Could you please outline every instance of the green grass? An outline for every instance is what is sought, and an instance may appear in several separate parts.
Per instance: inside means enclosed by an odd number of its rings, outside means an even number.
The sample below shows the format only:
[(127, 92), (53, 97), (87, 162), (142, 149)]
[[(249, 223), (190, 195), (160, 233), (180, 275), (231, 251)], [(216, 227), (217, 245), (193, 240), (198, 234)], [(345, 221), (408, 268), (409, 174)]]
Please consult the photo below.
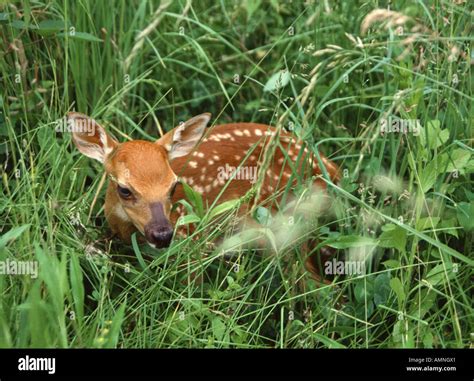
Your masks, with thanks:
[[(305, 347), (385, 348), (390, 347), (468, 347), (472, 342), (473, 323), (472, 284), (474, 210), (472, 140), (472, 9), (468, 1), (392, 1), (392, 9), (411, 17), (399, 28), (375, 21), (364, 35), (361, 30), (364, 18), (376, 8), (387, 9), (387, 1), (331, 1), (280, 3), (275, 1), (163, 2), (117, 0), (112, 7), (106, 2), (57, 0), (49, 2), (27, 1), (0, 4), (0, 153), (2, 191), (0, 197), (0, 260), (33, 260), (39, 263), (39, 277), (0, 275), (0, 347)], [(220, 214), (218, 227), (211, 224), (190, 196), (190, 212), (202, 219), (195, 236), (176, 240), (169, 249), (158, 253), (138, 245), (127, 246), (110, 238), (103, 211), (102, 168), (77, 152), (68, 133), (55, 132), (56, 122), (72, 109), (97, 117), (118, 139), (152, 139), (193, 115), (211, 111), (215, 125), (233, 121), (250, 121), (286, 127), (339, 164), (344, 177), (339, 185), (328, 184), (332, 210), (310, 224), (308, 234), (322, 245), (337, 248), (337, 259), (364, 259), (368, 270), (364, 276), (336, 276), (332, 285), (320, 285), (303, 272), (301, 242), (287, 242), (264, 252), (241, 248), (233, 259), (224, 259), (211, 242), (232, 235), (233, 210)], [(419, 121), (420, 134), (379, 133), (382, 119), (390, 117)], [(278, 87), (274, 77), (281, 69), (290, 71)], [(265, 221), (266, 207), (257, 208), (257, 220)], [(283, 203), (279, 217), (288, 216)]]

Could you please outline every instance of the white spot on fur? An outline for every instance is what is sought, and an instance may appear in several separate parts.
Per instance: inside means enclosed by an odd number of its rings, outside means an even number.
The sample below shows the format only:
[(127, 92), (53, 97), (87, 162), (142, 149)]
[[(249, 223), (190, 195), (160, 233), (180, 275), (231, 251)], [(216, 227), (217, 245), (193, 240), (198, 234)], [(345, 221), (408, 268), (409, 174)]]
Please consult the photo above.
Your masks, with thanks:
[(254, 131), (256, 136), (262, 136), (262, 131), (259, 129), (257, 129)]
[(195, 168), (197, 168), (197, 162), (195, 161), (190, 161), (189, 163), (190, 167)]
[(220, 134), (216, 135), (219, 136), (217, 137), (224, 140), (232, 138), (230, 137), (232, 136), (228, 133), (224, 134)]
[(243, 136), (243, 135), (242, 131), (238, 130), (235, 130), (234, 133), (236, 136)]

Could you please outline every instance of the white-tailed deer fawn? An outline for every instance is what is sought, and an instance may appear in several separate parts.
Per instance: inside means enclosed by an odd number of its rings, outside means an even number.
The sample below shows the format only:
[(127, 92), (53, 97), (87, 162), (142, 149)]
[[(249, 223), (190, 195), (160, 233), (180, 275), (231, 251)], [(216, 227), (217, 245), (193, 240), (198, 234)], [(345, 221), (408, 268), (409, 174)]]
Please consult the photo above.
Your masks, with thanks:
[[(137, 140), (120, 143), (115, 140), (94, 120), (80, 113), (68, 113), (68, 122), (73, 132), (73, 141), (81, 153), (102, 163), (110, 180), (105, 199), (105, 213), (112, 231), (129, 243), (132, 232), (139, 231), (154, 248), (168, 247), (172, 239), (175, 225), (183, 209), (171, 212), (171, 205), (184, 197), (184, 191), (178, 180), (184, 181), (202, 195), (204, 201), (212, 204), (226, 184), (226, 188), (217, 203), (241, 197), (249, 191), (254, 183), (256, 174), (261, 167), (267, 149), (272, 138), (280, 140), (264, 170), (259, 176), (264, 176), (257, 201), (263, 201), (276, 192), (285, 188), (293, 173), (305, 170), (305, 163), (311, 163), (306, 169), (311, 176), (321, 174), (321, 170), (312, 156), (293, 135), (266, 125), (251, 123), (235, 123), (215, 126), (205, 134), (210, 114), (201, 114), (176, 127), (154, 142)], [(339, 168), (321, 154), (320, 156), (327, 172), (333, 181), (339, 180)], [(235, 177), (228, 179), (229, 171), (243, 166), (251, 169), (246, 172), (254, 175)], [(317, 183), (324, 188), (326, 183), (316, 178)]]

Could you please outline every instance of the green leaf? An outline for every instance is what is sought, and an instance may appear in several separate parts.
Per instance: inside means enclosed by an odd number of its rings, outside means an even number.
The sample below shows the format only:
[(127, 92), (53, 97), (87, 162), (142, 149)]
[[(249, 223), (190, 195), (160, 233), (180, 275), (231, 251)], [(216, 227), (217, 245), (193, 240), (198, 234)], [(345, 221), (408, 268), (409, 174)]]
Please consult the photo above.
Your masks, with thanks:
[(178, 226), (191, 224), (200, 222), (201, 220), (197, 215), (193, 214), (187, 214), (189, 215), (181, 216), (178, 220), (177, 226), (178, 224)]
[(420, 292), (420, 296), (413, 300), (408, 314), (415, 317), (419, 319), (423, 319), (429, 311), (436, 303), (437, 298), (437, 294), (431, 290), (427, 287), (423, 287)]
[(284, 87), (289, 83), (291, 76), (291, 75), (288, 70), (281, 70), (270, 77), (270, 78), (265, 85), (263, 91), (265, 92), (276, 91)]
[(346, 236), (340, 236), (336, 238), (331, 238), (325, 241), (321, 245), (326, 245), (338, 249), (344, 249), (353, 247), (376, 246), (377, 242), (375, 239), (368, 237), (352, 235)]
[(460, 224), (465, 230), (469, 231), (474, 229), (474, 200), (469, 203), (465, 202), (461, 202), (457, 204), (456, 208), (457, 218)]
[(255, 220), (260, 224), (264, 226), (266, 226), (270, 225), (272, 221), (272, 217), (271, 213), (268, 208), (262, 207), (263, 206), (258, 206), (255, 211), (254, 216)]
[(70, 257), (70, 272), (69, 270), (70, 277), (70, 281), (72, 296), (74, 303), (75, 311), (79, 322), (81, 325), (83, 320), (84, 314), (84, 289), (83, 276), (82, 269), (79, 262), (78, 256), (73, 253)]
[(34, 25), (31, 25), (21, 20), (15, 20), (10, 23), (10, 25), (15, 29), (29, 29), (34, 30), (38, 29), (38, 27)]
[(401, 265), (400, 261), (392, 259), (388, 260), (381, 263), (388, 269), (392, 269), (399, 268), (401, 267)]
[(186, 210), (188, 214), (190, 214), (194, 213), (193, 207), (187, 200), (183, 199), (181, 200), (179, 200), (178, 203), (173, 206), (173, 210), (176, 210), (177, 206), (177, 204), (179, 204), (183, 205)]
[(240, 199), (232, 199), (234, 200), (229, 200), (222, 203), (213, 208), (209, 215), (209, 219), (211, 219), (221, 214), (234, 209), (235, 207), (239, 205), (240, 201)]
[(373, 298), (374, 292), (373, 285), (373, 281), (370, 280), (374, 278), (366, 278), (366, 279), (365, 283), (364, 280), (359, 280), (356, 284), (356, 285), (354, 289), (354, 295), (357, 301), (357, 302), (366, 304), (365, 303), (365, 299), (370, 300)]
[(449, 130), (447, 129), (442, 129), (437, 136), (436, 142), (432, 143), (435, 144), (437, 148), (449, 140)]
[(186, 198), (187, 198), (194, 208), (196, 214), (201, 218), (204, 216), (204, 210), (202, 198), (201, 194), (196, 191), (186, 183), (182, 182), (182, 184), (185, 194)]
[(443, 265), (442, 263), (436, 266), (427, 273), (426, 277), (426, 281), (432, 285), (432, 286), (436, 286), (446, 281), (446, 277), (450, 280), (454, 278), (455, 274), (452, 270), (453, 268), (452, 263), (447, 263), (447, 262)]
[(5, 24), (9, 22), (9, 17), (8, 13), (0, 13), (0, 24)]
[(116, 348), (121, 330), (121, 328), (124, 318), (126, 304), (125, 300), (115, 313), (110, 326), (110, 330), (107, 336), (107, 340), (103, 348)]
[(84, 41), (93, 42), (103, 42), (103, 40), (89, 33), (83, 32), (73, 32), (75, 33), (67, 32), (68, 33), (63, 32), (61, 33), (56, 34), (56, 36), (61, 37), (66, 37), (66, 33), (70, 39), (80, 40)]
[(222, 321), (222, 320), (217, 317), (213, 319), (212, 320), (212, 328), (214, 337), (219, 341), (223, 341), (226, 330), (226, 326)]
[(460, 148), (452, 151), (443, 155), (446, 159), (447, 165), (445, 171), (448, 172), (452, 172), (456, 170), (460, 171), (466, 167), (471, 157), (471, 153), (464, 149)]
[(437, 226), (441, 219), (440, 217), (423, 217), (425, 218), (420, 218), (416, 223), (416, 229), (420, 231), (422, 231), (428, 229), (433, 229)]
[(374, 302), (377, 307), (380, 304), (385, 304), (389, 297), (391, 288), (390, 285), (390, 278), (387, 273), (383, 273), (376, 276), (374, 283)]
[(433, 186), (438, 176), (437, 165), (438, 165), (437, 160), (433, 160), (423, 169), (420, 175), (419, 184), (423, 192), (423, 193), (427, 193)]
[(397, 277), (393, 277), (395, 278), (390, 279), (390, 286), (397, 296), (399, 308), (401, 308), (404, 302), (406, 297), (403, 286), (399, 278)]
[(67, 26), (63, 20), (42, 20), (38, 25), (38, 32), (43, 35), (46, 35), (61, 31), (63, 31)]
[(35, 243), (35, 255), (39, 265), (39, 278), (44, 282), (52, 301), (56, 313), (61, 312), (64, 317), (64, 299), (65, 291), (68, 287), (67, 276), (67, 260), (61, 261), (52, 253), (46, 253), (38, 243)]
[(439, 225), (440, 226), (438, 227), (443, 229), (443, 233), (452, 235), (458, 238), (459, 238), (458, 231), (459, 230), (454, 227), (457, 227), (458, 221), (455, 217), (447, 219), (443, 219)]
[(328, 347), (329, 348), (338, 348), (340, 349), (345, 348), (347, 347), (333, 339), (318, 333), (314, 332), (312, 335), (316, 340), (322, 343)]
[(250, 19), (256, 10), (260, 7), (261, 1), (262, 0), (245, 0), (245, 4), (244, 9), (246, 10), (247, 14), (247, 19)]
[(436, 158), (430, 161), (422, 171), (420, 177), (420, 185), (424, 193), (431, 189), (440, 175), (446, 172), (452, 172), (455, 170), (462, 172), (469, 162), (471, 156), (470, 152), (463, 149), (456, 149), (449, 153), (445, 153), (436, 157)]
[(407, 239), (407, 235), (406, 230), (401, 227), (394, 224), (387, 224), (382, 227), (383, 231), (379, 238), (379, 246), (385, 248), (394, 248), (401, 252), (404, 252), (406, 244)]
[(423, 342), (424, 348), (428, 348), (431, 349), (433, 348), (433, 344), (434, 338), (432, 332), (429, 330), (427, 330), (427, 331), (423, 337)]
[(132, 245), (134, 252), (141, 267), (145, 272), (147, 270), (147, 266), (145, 262), (139, 247), (138, 244), (136, 236), (137, 233), (133, 233), (131, 237)]
[(431, 150), (437, 148), (446, 142), (449, 138), (449, 130), (447, 129), (441, 130), (440, 125), (440, 120), (432, 120), (427, 122), (426, 129), (420, 129), (420, 140), (423, 146), (427, 145)]
[(277, 13), (281, 12), (280, 11), (280, 4), (278, 0), (270, 0), (270, 3), (273, 8), (274, 8)]
[[(469, 160), (469, 161), (465, 167), (465, 171), (470, 174), (470, 173), (474, 173), (474, 160)], [(0, 102), (1, 104), (1, 99)]]
[(3, 249), (9, 242), (14, 240), (18, 238), (22, 234), (30, 227), (30, 224), (26, 224), (15, 228), (13, 228), (0, 237), (0, 249)]

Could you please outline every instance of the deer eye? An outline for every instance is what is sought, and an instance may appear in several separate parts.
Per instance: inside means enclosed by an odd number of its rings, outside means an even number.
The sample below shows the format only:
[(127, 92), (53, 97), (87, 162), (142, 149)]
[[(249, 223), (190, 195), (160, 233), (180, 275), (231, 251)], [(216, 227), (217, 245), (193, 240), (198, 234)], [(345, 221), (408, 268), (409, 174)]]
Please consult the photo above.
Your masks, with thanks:
[(119, 185), (118, 184), (117, 188), (119, 196), (124, 199), (128, 199), (132, 197), (132, 192), (127, 188), (123, 187)]

